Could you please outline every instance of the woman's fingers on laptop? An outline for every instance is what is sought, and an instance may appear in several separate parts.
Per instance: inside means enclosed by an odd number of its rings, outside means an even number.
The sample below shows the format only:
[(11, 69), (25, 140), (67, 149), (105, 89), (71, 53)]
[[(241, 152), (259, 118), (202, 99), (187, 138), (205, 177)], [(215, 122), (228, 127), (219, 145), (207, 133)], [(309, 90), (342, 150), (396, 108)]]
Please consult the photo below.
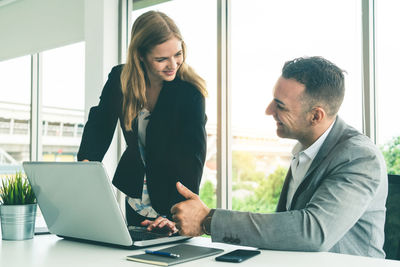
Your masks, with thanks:
[(170, 236), (171, 235), (177, 232), (178, 230), (175, 225), (175, 223), (167, 219), (165, 219), (165, 220), (161, 222), (158, 226), (161, 230), (163, 228), (169, 231)]
[(147, 226), (147, 230), (150, 231), (161, 231), (167, 233), (171, 234), (170, 235), (175, 233), (178, 231), (176, 227), (175, 228), (175, 223), (171, 221), (164, 217), (160, 216), (153, 221), (149, 220), (145, 220), (142, 222), (141, 223), (142, 226)]
[(171, 235), (177, 232), (179, 230), (175, 227), (175, 223), (171, 221), (166, 218), (163, 218), (157, 226), (154, 227), (158, 229), (157, 230), (164, 232), (166, 232), (170, 235)]
[(165, 220), (167, 220), (167, 219), (161, 216), (159, 216), (159, 217), (155, 219), (151, 225), (149, 226), (151, 229), (151, 230), (163, 228), (163, 227), (165, 224)]
[(145, 219), (147, 220), (142, 221), (141, 224), (143, 226), (148, 226), (152, 224), (154, 222), (150, 220)]
[(141, 225), (147, 227), (148, 232), (149, 231), (152, 231), (154, 229), (156, 221), (151, 220), (147, 220), (147, 219), (143, 221), (142, 220)]

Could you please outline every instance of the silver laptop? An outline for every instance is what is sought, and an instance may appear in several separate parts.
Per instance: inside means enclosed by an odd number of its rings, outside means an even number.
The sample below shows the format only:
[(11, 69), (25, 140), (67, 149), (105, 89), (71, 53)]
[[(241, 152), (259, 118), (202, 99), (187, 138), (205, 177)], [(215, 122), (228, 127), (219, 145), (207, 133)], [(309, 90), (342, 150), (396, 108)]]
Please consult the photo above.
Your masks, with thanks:
[(96, 162), (23, 162), (23, 167), (34, 192), (50, 233), (69, 239), (79, 240), (119, 246), (127, 248), (137, 248), (181, 241), (190, 238), (185, 236), (168, 236), (147, 232), (142, 229), (136, 229), (128, 230), (125, 220), (116, 199), (113, 188), (102, 163)]

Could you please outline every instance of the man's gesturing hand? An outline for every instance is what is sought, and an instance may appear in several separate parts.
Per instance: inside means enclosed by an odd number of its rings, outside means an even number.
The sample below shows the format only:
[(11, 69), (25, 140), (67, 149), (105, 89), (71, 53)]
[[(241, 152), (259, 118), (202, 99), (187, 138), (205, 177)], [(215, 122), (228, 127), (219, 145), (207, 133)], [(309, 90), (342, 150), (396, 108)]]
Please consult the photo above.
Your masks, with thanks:
[(171, 208), (172, 217), (176, 224), (176, 226), (179, 230), (179, 234), (189, 236), (198, 236), (204, 234), (202, 227), (202, 223), (206, 216), (209, 214), (210, 210), (200, 199), (199, 196), (191, 191), (179, 182), (177, 182), (176, 186), (179, 193), (188, 200), (178, 203)]

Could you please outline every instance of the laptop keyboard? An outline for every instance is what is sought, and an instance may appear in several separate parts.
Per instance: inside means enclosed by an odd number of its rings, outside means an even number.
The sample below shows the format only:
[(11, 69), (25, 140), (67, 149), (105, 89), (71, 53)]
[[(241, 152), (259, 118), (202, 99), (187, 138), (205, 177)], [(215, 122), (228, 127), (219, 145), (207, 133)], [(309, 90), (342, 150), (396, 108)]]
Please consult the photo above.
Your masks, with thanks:
[(133, 226), (129, 226), (128, 229), (130, 234), (133, 241), (136, 241), (149, 240), (164, 237), (168, 237), (168, 234), (157, 233), (153, 232), (149, 232), (145, 227)]

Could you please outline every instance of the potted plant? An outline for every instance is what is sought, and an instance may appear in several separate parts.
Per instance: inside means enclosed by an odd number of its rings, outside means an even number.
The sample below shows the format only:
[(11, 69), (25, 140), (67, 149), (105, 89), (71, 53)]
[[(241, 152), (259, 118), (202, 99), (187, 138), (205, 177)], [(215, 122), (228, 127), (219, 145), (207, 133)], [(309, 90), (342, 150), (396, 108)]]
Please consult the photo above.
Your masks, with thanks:
[(28, 181), (22, 174), (21, 172), (17, 172), (15, 176), (7, 177), (2, 180), (0, 188), (0, 214), (2, 234), (2, 240), (24, 240), (33, 238), (35, 226), (36, 213), (37, 207), (36, 198)]

